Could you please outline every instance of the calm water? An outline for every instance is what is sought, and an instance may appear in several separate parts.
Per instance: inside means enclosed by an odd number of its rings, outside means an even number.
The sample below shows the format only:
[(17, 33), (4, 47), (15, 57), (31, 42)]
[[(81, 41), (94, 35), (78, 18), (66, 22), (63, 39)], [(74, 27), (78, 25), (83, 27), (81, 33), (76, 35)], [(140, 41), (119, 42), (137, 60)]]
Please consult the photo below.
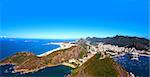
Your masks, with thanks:
[(16, 53), (17, 52), (25, 51), (30, 52), (32, 52), (37, 55), (41, 54), (48, 51), (59, 47), (59, 45), (55, 45), (49, 44), (51, 45), (46, 45), (47, 43), (52, 42), (64, 42), (75, 41), (73, 40), (63, 40), (53, 39), (49, 40), (45, 39), (9, 39), (11, 38), (7, 39), (6, 38), (4, 39), (1, 38), (0, 41), (0, 60), (5, 58)]
[[(0, 73), (1, 73), (0, 75), (7, 76), (7, 77), (10, 76), (25, 76), (25, 77), (29, 76), (33, 76), (35, 77), (40, 76), (44, 77), (42, 76), (46, 77), (48, 76), (59, 77), (63, 77), (72, 72), (70, 71), (73, 70), (69, 67), (63, 66), (63, 65), (52, 67), (45, 68), (33, 73), (24, 74), (22, 75), (19, 73), (12, 73), (13, 69), (13, 67), (12, 69), (13, 65), (3, 65), (5, 66), (0, 66)], [(123, 56), (115, 58), (113, 59), (116, 61), (120, 64), (129, 72), (131, 72), (137, 76), (142, 77), (149, 77), (149, 62), (150, 58), (149, 57), (141, 56), (139, 57), (139, 61), (135, 60), (132, 60), (128, 57), (130, 57), (130, 55), (127, 55)]]
[[(58, 45), (44, 45), (50, 42), (64, 42), (75, 41), (73, 40), (49, 40), (33, 39), (0, 39), (0, 59), (2, 59), (6, 57), (16, 53), (16, 52), (25, 51), (32, 52), (38, 55), (39, 54), (40, 54), (53, 49), (59, 47)], [(5, 77), (12, 76), (23, 76), (27, 77), (28, 76), (32, 76), (36, 77), (39, 76), (50, 76), (59, 77), (63, 77), (70, 73), (71, 72), (71, 68), (70, 67), (62, 66), (51, 67), (45, 68), (33, 73), (24, 74), (22, 75), (19, 73), (12, 73), (13, 69), (13, 65), (3, 65), (5, 66), (0, 66), (0, 75), (7, 76)], [(133, 60), (132, 61), (129, 57), (131, 56), (128, 54), (124, 55), (126, 56), (121, 56), (113, 59), (116, 61), (120, 64), (129, 72), (131, 72), (137, 76), (144, 77), (148, 77), (149, 75), (149, 62), (150, 58), (148, 57), (141, 56), (139, 57), (139, 61)]]
[(13, 66), (15, 65), (2, 65), (4, 66), (0, 66), (0, 70), (1, 68), (0, 72), (0, 76), (10, 77), (14, 76), (13, 77), (19, 76), (28, 77), (62, 77), (66, 76), (70, 73), (71, 73), (72, 68), (65, 66), (61, 65), (52, 67), (48, 67), (40, 70), (36, 72), (24, 74), (16, 73), (12, 73), (13, 69)]
[[(75, 41), (73, 40), (61, 40), (55, 39), (51, 40), (41, 39), (0, 39), (0, 59), (3, 59), (7, 57), (16, 53), (17, 52), (23, 51), (32, 52), (37, 55), (48, 51), (59, 47), (59, 45), (52, 45), (54, 44), (46, 45), (46, 44), (50, 42), (66, 42)], [(16, 73), (12, 73), (14, 65), (2, 65), (4, 66), (0, 66), (0, 76), (7, 76), (5, 77), (14, 76), (26, 76), (24, 77), (30, 76), (35, 77), (40, 76), (45, 77), (49, 76), (58, 77), (63, 77), (71, 72), (71, 68), (69, 67), (63, 66), (63, 65), (52, 67), (45, 68), (40, 70), (36, 72), (25, 74)]]
[(131, 55), (130, 54), (126, 54), (126, 55), (115, 58), (114, 59), (120, 64), (129, 72), (131, 72), (137, 76), (142, 77), (149, 77), (149, 67), (150, 57), (141, 56), (140, 55), (139, 60), (131, 60), (130, 57)]

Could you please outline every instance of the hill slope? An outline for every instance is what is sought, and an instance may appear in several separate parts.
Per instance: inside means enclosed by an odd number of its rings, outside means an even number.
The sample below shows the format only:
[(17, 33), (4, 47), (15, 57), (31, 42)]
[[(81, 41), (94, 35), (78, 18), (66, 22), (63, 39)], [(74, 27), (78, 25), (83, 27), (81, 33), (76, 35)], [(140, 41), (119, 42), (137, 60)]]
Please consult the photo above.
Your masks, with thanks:
[(101, 38), (97, 38), (95, 37), (91, 38), (89, 37), (85, 39), (88, 41), (90, 41), (91, 44), (96, 44), (100, 42), (103, 42), (105, 44), (109, 44), (116, 45), (124, 47), (134, 47), (139, 50), (148, 50), (149, 48), (149, 40), (144, 38), (135, 37), (123, 36), (118, 36), (118, 35), (114, 37)]
[(113, 61), (113, 59), (109, 58), (101, 59), (100, 61), (99, 57), (100, 59), (100, 54), (96, 54), (95, 56), (90, 59), (81, 66), (73, 71), (71, 75), (69, 76), (72, 77), (129, 77), (128, 73), (123, 69), (120, 65)]
[(73, 47), (66, 49), (56, 51), (51, 53), (52, 54), (46, 55), (48, 56), (39, 57), (32, 53), (28, 52), (19, 52), (5, 59), (0, 61), (0, 64), (13, 64), (17, 65), (15, 67), (15, 71), (19, 71), (17, 72), (22, 71), (29, 72), (40, 69), (41, 68), (43, 68), (49, 66), (57, 65), (69, 60), (69, 59), (73, 58), (78, 59), (80, 57), (80, 53), (82, 52), (86, 52), (85, 48), (77, 46), (73, 46)]

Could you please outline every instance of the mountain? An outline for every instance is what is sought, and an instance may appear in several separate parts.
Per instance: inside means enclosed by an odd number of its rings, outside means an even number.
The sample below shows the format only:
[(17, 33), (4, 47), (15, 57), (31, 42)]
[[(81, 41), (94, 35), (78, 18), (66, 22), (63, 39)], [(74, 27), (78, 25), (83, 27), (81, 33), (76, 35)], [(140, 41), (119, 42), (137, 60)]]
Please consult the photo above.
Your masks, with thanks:
[(148, 50), (149, 48), (149, 40), (144, 38), (135, 37), (123, 36), (116, 35), (115, 37), (111, 37), (101, 38), (94, 37), (92, 38), (88, 37), (85, 39), (91, 43), (89, 44), (96, 44), (100, 42), (103, 42), (105, 44), (117, 45), (118, 46), (132, 48), (130, 47), (134, 47), (139, 50)]
[(83, 65), (74, 70), (68, 77), (129, 77), (129, 74), (118, 64), (111, 58), (100, 59), (100, 54), (97, 54), (94, 56), (83, 64)]
[[(52, 53), (45, 56), (39, 57), (32, 53), (28, 52), (19, 52), (13, 55), (8, 57), (5, 59), (0, 61), (0, 64), (15, 64), (15, 68), (14, 66), (15, 72), (19, 72), (26, 73), (36, 71), (38, 70), (46, 67), (59, 65), (63, 63), (63, 62), (67, 62), (71, 59), (75, 59), (78, 60), (84, 56), (86, 56), (87, 52), (87, 51), (86, 47), (85, 42), (81, 42), (80, 45), (76, 46), (73, 46), (67, 49), (64, 49), (53, 52)], [(118, 64), (113, 60), (114, 59), (108, 58), (100, 59), (101, 55), (100, 54), (96, 54), (95, 56), (91, 58), (82, 65), (77, 67), (70, 75), (70, 77), (94, 77), (98, 76), (107, 77), (113, 76), (114, 77), (128, 77), (128, 73)]]
[[(59, 50), (51, 53), (51, 54), (45, 56), (39, 57), (32, 53), (28, 52), (19, 52), (13, 55), (8, 57), (5, 59), (0, 61), (0, 64), (15, 64), (15, 71), (20, 72), (20, 71), (23, 72), (30, 72), (38, 70), (45, 67), (50, 66), (58, 65), (66, 61), (67, 61), (72, 58), (77, 59), (81, 57), (81, 54), (86, 52), (86, 49), (82, 47), (78, 46), (72, 46), (71, 48)], [(82, 56), (84, 56), (83, 54)]]

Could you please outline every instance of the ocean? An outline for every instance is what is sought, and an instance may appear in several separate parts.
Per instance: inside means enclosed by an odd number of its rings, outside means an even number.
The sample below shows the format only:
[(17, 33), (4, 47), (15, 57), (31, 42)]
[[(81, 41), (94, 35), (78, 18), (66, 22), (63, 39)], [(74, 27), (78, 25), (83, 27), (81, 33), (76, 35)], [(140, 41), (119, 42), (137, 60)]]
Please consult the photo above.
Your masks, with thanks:
[(17, 76), (21, 77), (19, 76), (24, 77), (64, 77), (71, 73), (72, 70), (73, 69), (67, 66), (61, 65), (52, 67), (48, 67), (40, 70), (36, 72), (32, 72), (24, 74), (18, 73), (20, 72), (16, 73), (12, 73), (12, 72), (14, 69), (13, 70), (14, 65), (9, 64), (7, 65), (1, 65), (0, 68), (0, 76), (4, 77), (2, 76), (7, 77), (17, 77)]
[(0, 60), (1, 60), (18, 52), (31, 52), (37, 55), (41, 54), (50, 50), (60, 47), (59, 45), (49, 44), (46, 43), (55, 42), (66, 42), (75, 41), (71, 39), (72, 40), (68, 39), (28, 39), (16, 38), (18, 39), (14, 38), (1, 38), (0, 41)]
[[(59, 47), (58, 45), (47, 45), (47, 43), (52, 42), (68, 42), (73, 41), (75, 40), (64, 39), (66, 40), (54, 39), (0, 39), (0, 59), (3, 59), (18, 52), (23, 51), (32, 52), (37, 55), (41, 54), (45, 52)], [(1, 75), (6, 76), (26, 76), (24, 77), (30, 76), (34, 77), (41, 76), (47, 77), (48, 76), (59, 77), (63, 77), (70, 73), (71, 73), (72, 68), (65, 66), (62, 65), (53, 67), (48, 67), (40, 70), (36, 72), (24, 74), (16, 73), (12, 73), (14, 65), (3, 65), (1, 66), (0, 67), (0, 77)], [(149, 63), (150, 57), (140, 56), (138, 61), (134, 60), (132, 60), (129, 58), (130, 56), (131, 55), (127, 54), (126, 55), (114, 58), (115, 61), (121, 65), (129, 72), (131, 72), (137, 76), (142, 77), (148, 77), (149, 75)]]
[[(0, 39), (0, 60), (5, 59), (5, 58), (14, 54), (18, 52), (31, 52), (37, 55), (41, 54), (50, 50), (60, 47), (59, 45), (49, 44), (47, 43), (54, 42), (69, 42), (74, 41), (76, 40), (68, 39), (26, 39), (18, 38), (20, 39), (16, 38), (18, 39), (10, 38), (2, 38), (4, 39)], [(45, 77), (49, 76), (58, 77), (63, 77), (70, 73), (72, 69), (69, 67), (61, 65), (53, 67), (48, 67), (40, 70), (36, 72), (24, 74), (16, 73), (12, 73), (14, 65), (9, 65), (9, 64), (7, 65), (1, 65), (0, 68), (0, 76), (5, 76), (7, 77), (12, 76), (10, 77), (15, 76), (15, 77), (17, 76), (21, 76), (26, 77), (30, 76), (35, 77), (40, 76)]]
[(123, 67), (126, 71), (131, 72), (137, 77), (137, 76), (140, 77), (149, 77), (149, 71), (150, 67), (149, 69), (150, 61), (150, 57), (142, 56), (137, 57), (140, 59), (138, 60), (132, 60), (130, 59), (131, 55), (132, 54), (125, 54), (127, 55), (117, 57), (113, 59), (116, 61), (116, 62), (123, 66)]

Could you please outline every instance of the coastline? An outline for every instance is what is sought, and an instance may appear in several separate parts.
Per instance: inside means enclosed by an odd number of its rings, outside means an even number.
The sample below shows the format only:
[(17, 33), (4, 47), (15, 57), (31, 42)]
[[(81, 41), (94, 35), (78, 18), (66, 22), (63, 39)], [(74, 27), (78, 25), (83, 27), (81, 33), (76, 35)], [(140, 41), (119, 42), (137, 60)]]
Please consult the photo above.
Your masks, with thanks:
[(14, 71), (13, 69), (12, 73), (17, 73), (24, 74), (36, 72), (45, 68), (58, 66), (61, 65), (69, 67), (74, 68), (74, 66), (71, 66), (63, 63), (57, 64), (49, 64), (40, 68), (32, 70), (25, 69), (21, 69), (17, 70), (15, 69), (16, 67), (14, 66), (17, 66), (13, 63), (2, 63), (4, 64), (0, 64), (0, 66), (11, 65), (13, 65)]
[[(48, 67), (52, 67), (62, 65), (67, 66), (73, 68), (73, 66), (65, 65), (61, 63), (62, 64), (58, 64), (52, 65), (54, 64), (49, 64), (40, 68), (31, 70), (25, 69), (17, 69), (19, 70), (15, 69), (15, 64), (13, 63), (2, 63), (1, 65), (0, 63), (0, 67), (2, 65), (13, 64), (14, 66), (14, 71), (11, 72), (14, 73), (20, 72), (20, 74), (24, 74), (32, 72), (36, 72), (40, 70)], [(69, 42), (56, 42), (54, 43), (47, 43), (47, 45), (52, 44), (61, 46), (57, 48), (46, 52), (39, 55), (35, 55), (38, 57), (46, 56), (46, 55), (50, 54), (55, 51), (59, 51), (58, 50), (70, 48), (71, 47), (76, 45)]]
[(19, 70), (14, 70), (14, 73), (21, 72), (19, 73), (24, 74), (36, 72), (45, 68), (57, 66), (61, 65), (59, 64), (55, 64), (57, 65), (50, 65), (44, 66), (40, 68), (32, 70), (21, 69)]
[(53, 42), (51, 43), (47, 43), (50, 44), (57, 45), (61, 46), (57, 48), (46, 52), (36, 56), (40, 57), (45, 56), (55, 51), (56, 51), (69, 48), (73, 46), (75, 46), (75, 44), (71, 44), (70, 42)]
[[(52, 53), (53, 52), (60, 50), (69, 48), (73, 46), (74, 46), (76, 45), (69, 42), (50, 42), (52, 43), (48, 43), (47, 45), (51, 44), (56, 45), (58, 45), (61, 46), (57, 48), (46, 52), (36, 56), (40, 57), (45, 56)], [(61, 64), (50, 65), (52, 64), (39, 68), (40, 69), (28, 70), (24, 69), (26, 70), (22, 69), (20, 70), (15, 70), (15, 72), (21, 72), (21, 74), (29, 73), (32, 72), (36, 72), (40, 70), (48, 67), (52, 67), (62, 65), (67, 66), (73, 68), (75, 68), (75, 66), (61, 63)]]
[(142, 56), (149, 57), (150, 59), (150, 55), (144, 54), (139, 54), (139, 56)]
[(60, 64), (66, 66), (73, 68), (76, 68), (76, 66), (72, 64), (64, 62), (65, 63)]

